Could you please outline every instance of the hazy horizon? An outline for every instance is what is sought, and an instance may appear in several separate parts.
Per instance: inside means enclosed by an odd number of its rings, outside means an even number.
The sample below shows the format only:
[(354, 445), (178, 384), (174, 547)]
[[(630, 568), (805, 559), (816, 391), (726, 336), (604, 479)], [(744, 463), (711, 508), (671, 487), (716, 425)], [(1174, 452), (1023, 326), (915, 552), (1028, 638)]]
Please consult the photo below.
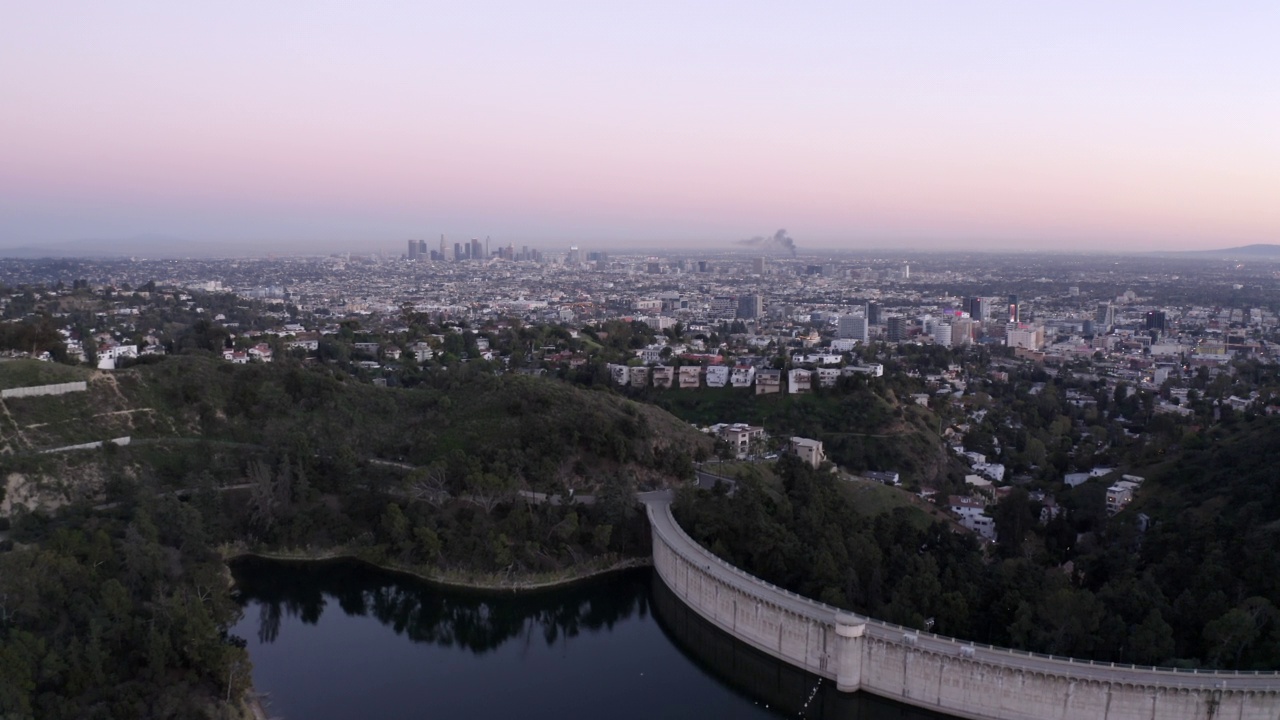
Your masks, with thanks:
[(735, 241), (786, 228), (802, 251), (869, 250), (1177, 251), (1280, 242), (1280, 90), (1280, 49), (1270, 36), (1280, 24), (1280, 5), (1255, 1), (1213, 7), (1190, 3), (951, 3), (938, 1), (786, 8), (764, 3), (649, 4), (608, 8), (595, 3), (473, 3), (463, 7), (405, 3), (326, 6), (310, 3), (183, 5), (137, 1), (75, 7), (19, 3), (0, 9), (0, 137), (0, 249), (106, 246), (162, 235), (197, 252), (403, 252), (406, 239), (479, 238), (552, 250), (574, 244), (594, 249), (680, 247), (733, 251)]

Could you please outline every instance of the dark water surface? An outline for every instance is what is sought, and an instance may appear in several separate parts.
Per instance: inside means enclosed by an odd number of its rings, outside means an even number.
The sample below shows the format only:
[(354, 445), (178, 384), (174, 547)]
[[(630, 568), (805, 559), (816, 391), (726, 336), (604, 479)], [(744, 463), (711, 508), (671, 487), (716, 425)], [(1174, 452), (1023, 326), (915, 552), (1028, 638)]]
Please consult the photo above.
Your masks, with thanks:
[(939, 720), (944, 717), (862, 694), (837, 693), (832, 684), (763, 655), (719, 632), (679, 602), (649, 569), (627, 571), (566, 588), (521, 595), (459, 591), (442, 588), (352, 562), (290, 563), (249, 559), (232, 565), (245, 615), (232, 632), (248, 640), (256, 690), (269, 694), (268, 713), (290, 720), (449, 718), (605, 718), (612, 720), (805, 717), (838, 720)]

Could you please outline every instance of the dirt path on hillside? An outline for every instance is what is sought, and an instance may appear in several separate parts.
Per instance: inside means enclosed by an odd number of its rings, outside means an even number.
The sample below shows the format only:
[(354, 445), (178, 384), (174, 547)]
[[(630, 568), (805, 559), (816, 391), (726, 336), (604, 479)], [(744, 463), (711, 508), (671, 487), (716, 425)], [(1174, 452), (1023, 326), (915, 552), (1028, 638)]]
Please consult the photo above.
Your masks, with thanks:
[[(6, 404), (0, 399), (0, 409), (3, 409), (4, 415), (7, 419), (9, 424), (13, 427), (15, 440), (25, 445), (29, 451), (33, 447), (29, 439), (23, 434), (22, 429), (17, 423), (9, 411)], [(19, 448), (14, 446), (11, 450), (16, 453)]]

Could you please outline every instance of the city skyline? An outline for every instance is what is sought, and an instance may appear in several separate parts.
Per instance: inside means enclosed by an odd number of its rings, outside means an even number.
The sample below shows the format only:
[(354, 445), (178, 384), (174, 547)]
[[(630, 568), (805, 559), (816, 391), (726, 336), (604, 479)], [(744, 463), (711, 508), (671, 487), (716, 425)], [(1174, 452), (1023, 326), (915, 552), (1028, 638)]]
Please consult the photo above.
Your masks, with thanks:
[(1225, 11), (1186, 3), (964, 4), (918, 2), (783, 10), (762, 4), (652, 5), (613, 10), (590, 4), (487, 3), (448, 9), (393, 3), (371, 9), (291, 3), (186, 7), (132, 2), (99, 7), (10, 6), (0, 11), (0, 93), (12, 111), (1, 114), (0, 247), (58, 248), (149, 236), (264, 252), (403, 250), (406, 238), (482, 238), (551, 250), (574, 243), (600, 249), (685, 246), (732, 252), (740, 241), (786, 228), (802, 252), (893, 248), (917, 250), (1146, 251), (1209, 249), (1280, 241), (1280, 214), (1273, 197), (1280, 184), (1280, 97), (1273, 78), (1280, 56), (1269, 37), (1280, 10), (1267, 3), (1240, 3)]

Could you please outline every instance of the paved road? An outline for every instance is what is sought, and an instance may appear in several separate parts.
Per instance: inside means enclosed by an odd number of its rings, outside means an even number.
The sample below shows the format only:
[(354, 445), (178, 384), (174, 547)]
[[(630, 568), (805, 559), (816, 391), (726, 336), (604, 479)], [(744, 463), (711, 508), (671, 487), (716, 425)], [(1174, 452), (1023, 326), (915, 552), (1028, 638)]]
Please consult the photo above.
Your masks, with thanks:
[(701, 489), (712, 490), (718, 482), (726, 485), (727, 494), (732, 495), (736, 490), (736, 480), (701, 470), (695, 470), (696, 482), (696, 486)]
[[(1230, 690), (1259, 690), (1280, 691), (1280, 673), (1196, 672), (1152, 669), (1043, 656), (1005, 648), (995, 648), (884, 623), (860, 616), (866, 622), (866, 636), (895, 643), (911, 642), (918, 648), (945, 655), (961, 656), (964, 648), (973, 647), (971, 658), (1011, 669), (1108, 682), (1121, 682), (1177, 688), (1218, 688)], [(846, 612), (774, 586), (724, 562), (692, 540), (675, 522), (669, 508), (674, 496), (670, 490), (638, 494), (637, 498), (645, 504), (653, 527), (679, 554), (702, 566), (720, 582), (752, 594), (791, 612), (823, 622), (834, 623), (836, 612)]]

